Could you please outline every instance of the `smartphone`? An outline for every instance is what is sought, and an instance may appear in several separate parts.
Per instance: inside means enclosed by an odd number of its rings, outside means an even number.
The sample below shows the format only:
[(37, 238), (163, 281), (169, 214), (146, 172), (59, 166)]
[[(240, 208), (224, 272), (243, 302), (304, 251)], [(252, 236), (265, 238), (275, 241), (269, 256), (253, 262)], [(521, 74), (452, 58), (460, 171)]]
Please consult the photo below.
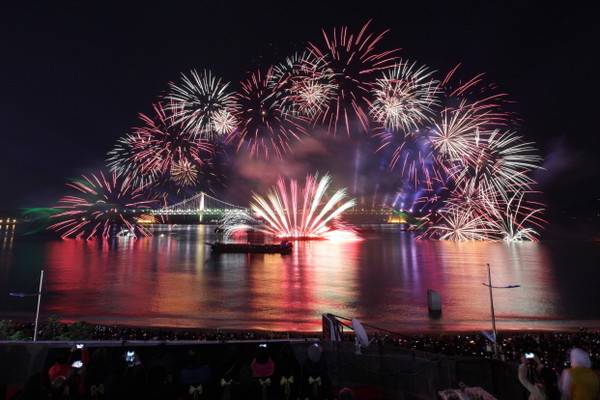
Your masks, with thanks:
[(530, 359), (534, 358), (534, 353), (525, 353), (525, 357), (528, 359)]
[(85, 344), (76, 344), (76, 348), (79, 349), (83, 349), (84, 345)]
[(83, 366), (83, 362), (80, 360), (76, 360), (78, 361), (74, 361), (71, 366), (75, 368), (82, 368)]
[(134, 362), (135, 352), (133, 351), (127, 351), (126, 354), (125, 360), (129, 363), (133, 363)]

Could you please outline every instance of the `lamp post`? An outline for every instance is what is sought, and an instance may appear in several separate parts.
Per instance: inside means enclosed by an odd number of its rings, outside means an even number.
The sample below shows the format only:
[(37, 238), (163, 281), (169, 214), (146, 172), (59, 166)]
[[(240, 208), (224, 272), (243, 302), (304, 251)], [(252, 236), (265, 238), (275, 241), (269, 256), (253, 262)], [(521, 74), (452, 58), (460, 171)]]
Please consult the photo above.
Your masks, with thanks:
[(494, 358), (498, 359), (497, 331), (496, 324), (495, 313), (493, 299), (493, 288), (499, 289), (512, 288), (520, 287), (520, 285), (496, 286), (492, 286), (491, 276), (491, 272), (489, 263), (487, 264), (488, 276), (488, 283), (482, 283), (489, 288), (490, 304), (491, 314), (493, 333), (493, 338)]
[(33, 294), (17, 293), (10, 293), (11, 296), (23, 297), (34, 296), (38, 296), (37, 302), (36, 313), (34, 327), (34, 332), (33, 341), (37, 341), (38, 328), (40, 308), (41, 304), (41, 296), (42, 294), (44, 270), (42, 268), (40, 275), (39, 285), (38, 292)]

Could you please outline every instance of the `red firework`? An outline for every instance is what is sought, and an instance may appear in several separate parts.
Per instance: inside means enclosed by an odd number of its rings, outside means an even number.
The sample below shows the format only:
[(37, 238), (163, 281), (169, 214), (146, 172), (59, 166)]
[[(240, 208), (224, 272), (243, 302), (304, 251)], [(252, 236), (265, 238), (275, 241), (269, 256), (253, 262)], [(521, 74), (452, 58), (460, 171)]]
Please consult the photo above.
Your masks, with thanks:
[(347, 26), (335, 30), (329, 35), (323, 30), (325, 47), (322, 51), (317, 45), (310, 43), (308, 49), (317, 58), (325, 60), (333, 74), (334, 82), (337, 87), (337, 96), (334, 101), (320, 118), (313, 122), (328, 126), (329, 131), (336, 135), (339, 128), (345, 129), (347, 135), (351, 136), (351, 125), (357, 121), (364, 132), (368, 132), (370, 123), (369, 110), (371, 91), (378, 76), (377, 72), (384, 70), (393, 66), (398, 58), (396, 54), (400, 49), (379, 52), (376, 48), (378, 44), (388, 31), (378, 34), (366, 33), (371, 20), (362, 27), (358, 34), (349, 33)]
[(107, 177), (102, 171), (88, 176), (82, 175), (82, 179), (74, 180), (66, 185), (76, 190), (76, 194), (64, 196), (56, 207), (64, 211), (50, 217), (61, 220), (47, 228), (60, 233), (62, 238), (84, 238), (116, 236), (123, 233), (137, 237), (141, 236), (146, 237), (151, 235), (150, 231), (144, 226), (136, 223), (141, 210), (153, 208), (159, 204), (157, 200), (147, 200), (144, 196), (144, 187), (138, 187), (131, 185), (131, 179), (118, 177), (116, 172)]
[(239, 98), (240, 109), (236, 111), (236, 117), (239, 122), (238, 129), (227, 140), (237, 142), (238, 151), (245, 149), (249, 152), (251, 157), (259, 157), (267, 159), (273, 154), (280, 158), (292, 152), (291, 141), (300, 141), (304, 135), (308, 134), (305, 127), (306, 118), (301, 116), (294, 117), (287, 115), (281, 110), (279, 101), (271, 90), (273, 81), (272, 68), (269, 68), (266, 73), (256, 72), (251, 74), (248, 79), (242, 82)]
[(205, 139), (194, 137), (185, 132), (182, 125), (175, 122), (175, 115), (169, 111), (170, 107), (164, 107), (162, 103), (152, 105), (156, 116), (150, 117), (140, 113), (139, 118), (145, 124), (140, 127), (134, 127), (131, 134), (120, 140), (119, 145), (109, 153), (108, 166), (120, 175), (128, 174), (132, 176), (135, 183), (142, 185), (166, 179), (172, 181), (179, 186), (194, 186), (199, 182), (200, 168), (210, 161), (213, 153), (213, 145)]

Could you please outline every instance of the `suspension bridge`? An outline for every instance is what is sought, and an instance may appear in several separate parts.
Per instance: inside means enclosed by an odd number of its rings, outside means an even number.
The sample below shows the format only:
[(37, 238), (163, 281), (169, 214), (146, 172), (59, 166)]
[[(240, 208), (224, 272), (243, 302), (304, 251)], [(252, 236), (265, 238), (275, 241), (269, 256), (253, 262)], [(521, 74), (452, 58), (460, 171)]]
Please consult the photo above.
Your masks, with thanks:
[[(243, 211), (251, 213), (249, 208), (233, 204), (216, 198), (204, 192), (201, 192), (193, 196), (178, 203), (161, 208), (149, 211), (150, 215), (175, 216), (180, 216), (185, 217), (198, 216), (200, 222), (210, 220), (217, 220), (227, 213), (233, 211)], [(389, 207), (362, 207), (358, 206), (345, 211), (344, 214), (350, 217), (358, 218), (373, 222), (392, 223), (405, 223), (409, 220), (409, 216), (413, 211), (407, 212), (395, 210)]]
[(205, 218), (217, 219), (221, 217), (225, 214), (232, 211), (250, 211), (250, 209), (220, 200), (204, 192), (200, 192), (192, 197), (160, 209), (150, 210), (151, 215), (183, 216), (199, 216), (201, 221)]

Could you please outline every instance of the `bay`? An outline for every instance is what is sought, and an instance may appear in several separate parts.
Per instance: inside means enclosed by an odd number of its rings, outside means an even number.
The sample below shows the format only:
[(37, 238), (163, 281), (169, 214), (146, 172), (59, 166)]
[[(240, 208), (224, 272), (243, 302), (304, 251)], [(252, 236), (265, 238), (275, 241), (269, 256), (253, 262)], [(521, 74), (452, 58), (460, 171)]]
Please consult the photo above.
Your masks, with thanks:
[[(10, 292), (36, 293), (40, 271), (44, 268), (46, 293), (42, 297), (40, 319), (56, 314), (65, 323), (83, 320), (91, 323), (243, 330), (260, 329), (280, 331), (320, 331), (322, 313), (359, 318), (363, 323), (392, 331), (459, 331), (491, 329), (491, 315), (487, 268), (489, 263), (493, 286), (520, 285), (516, 288), (494, 289), (493, 296), (498, 330), (571, 330), (580, 327), (600, 330), (600, 242), (574, 240), (513, 243), (470, 242), (462, 243), (415, 240), (414, 233), (402, 231), (398, 225), (365, 225), (362, 241), (297, 241), (291, 255), (267, 254), (213, 254), (207, 244), (221, 239), (212, 225), (156, 225), (153, 237), (144, 239), (118, 238), (107, 240), (44, 239), (25, 240), (7, 230), (0, 237), (0, 319), (33, 320), (38, 297), (13, 297)], [(428, 313), (427, 289), (437, 290), (442, 296), (442, 311), (439, 316)]]

